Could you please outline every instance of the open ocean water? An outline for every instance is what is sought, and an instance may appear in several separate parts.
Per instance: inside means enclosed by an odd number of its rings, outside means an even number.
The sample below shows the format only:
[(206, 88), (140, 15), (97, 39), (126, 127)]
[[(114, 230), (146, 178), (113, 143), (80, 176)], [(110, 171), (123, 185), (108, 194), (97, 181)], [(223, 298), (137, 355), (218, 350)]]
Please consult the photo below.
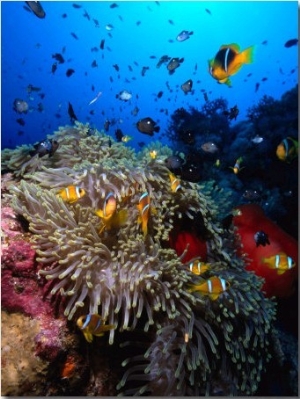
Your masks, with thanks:
[[(2, 148), (13, 148), (17, 145), (36, 143), (60, 127), (71, 123), (68, 113), (68, 103), (70, 102), (79, 121), (101, 130), (106, 120), (112, 122), (108, 133), (114, 136), (115, 129), (121, 129), (124, 134), (133, 137), (128, 144), (139, 150), (139, 142), (147, 143), (157, 139), (172, 145), (164, 134), (170, 123), (170, 116), (176, 109), (194, 107), (199, 110), (205, 103), (204, 92), (210, 101), (223, 97), (230, 107), (238, 105), (239, 111), (237, 122), (246, 118), (248, 108), (258, 103), (265, 94), (279, 100), (283, 93), (295, 86), (298, 81), (298, 45), (285, 47), (285, 42), (298, 37), (298, 3), (294, 1), (239, 2), (165, 1), (138, 1), (98, 2), (46, 1), (41, 3), (46, 14), (44, 18), (39, 18), (31, 11), (26, 2), (1, 1), (2, 63), (2, 121)], [(240, 71), (231, 78), (232, 87), (217, 82), (208, 72), (208, 60), (213, 59), (222, 45), (237, 43), (242, 50), (255, 44), (255, 58), (252, 64), (244, 65)], [(160, 127), (160, 133), (150, 137), (139, 132), (136, 127), (137, 120), (150, 116)], [(166, 63), (156, 66), (163, 55), (184, 60), (173, 74), (169, 74)], [(18, 114), (12, 107), (16, 98), (26, 101), (29, 108), (27, 113)], [(191, 78), (193, 82), (193, 91), (185, 95), (180, 86)], [(132, 94), (131, 100), (125, 102), (115, 96), (124, 90)], [(182, 31), (193, 32), (186, 41), (178, 41), (177, 37)], [(53, 57), (58, 54), (64, 58), (62, 63)], [(94, 104), (88, 105), (100, 93)]]

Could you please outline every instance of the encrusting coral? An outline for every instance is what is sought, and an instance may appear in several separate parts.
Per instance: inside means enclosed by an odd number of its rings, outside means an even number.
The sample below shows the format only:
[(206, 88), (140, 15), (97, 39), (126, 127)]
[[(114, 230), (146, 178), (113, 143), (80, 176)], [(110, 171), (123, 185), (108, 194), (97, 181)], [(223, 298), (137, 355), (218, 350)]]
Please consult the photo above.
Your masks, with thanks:
[[(162, 148), (157, 159), (138, 159), (133, 152), (102, 133), (90, 134), (86, 126), (78, 124), (74, 127), (64, 127), (50, 137), (59, 142), (59, 148), (51, 159), (39, 158), (40, 166), (31, 168), (28, 159), (25, 167), (13, 160), (19, 159), (16, 149), (9, 163), (8, 154), (4, 157), (4, 166), (24, 178), (18, 185), (10, 187), (10, 195), (14, 209), (28, 221), (39, 263), (45, 265), (38, 274), (53, 282), (51, 294), (62, 296), (61, 308), (67, 318), (74, 321), (83, 314), (98, 314), (115, 327), (109, 331), (109, 343), (114, 346), (117, 335), (120, 340), (124, 331), (138, 331), (147, 338), (142, 344), (143, 353), (128, 358), (122, 363), (126, 370), (117, 387), (126, 394), (174, 395), (255, 394), (263, 370), (270, 356), (270, 334), (275, 313), (274, 303), (264, 297), (260, 290), (262, 283), (254, 274), (245, 271), (243, 260), (237, 256), (232, 231), (225, 234), (218, 221), (218, 207), (209, 196), (203, 194), (199, 184), (181, 181), (181, 190), (173, 192), (170, 186), (169, 172), (163, 161), (170, 151)], [(205, 228), (210, 268), (204, 276), (195, 276), (168, 245), (169, 236), (178, 222), (185, 217), (193, 223), (197, 215), (202, 217)], [(189, 287), (214, 276), (225, 279), (229, 286), (215, 301), (207, 295), (190, 292)], [(121, 225), (104, 225), (104, 221), (94, 213), (97, 209), (103, 209), (109, 192), (116, 198), (116, 213), (126, 210), (126, 222)], [(73, 203), (65, 203), (57, 193), (71, 184), (85, 190), (85, 195)], [(140, 198), (145, 192), (150, 198), (147, 234), (143, 234), (138, 206)], [(135, 343), (127, 340), (125, 344), (134, 347)]]

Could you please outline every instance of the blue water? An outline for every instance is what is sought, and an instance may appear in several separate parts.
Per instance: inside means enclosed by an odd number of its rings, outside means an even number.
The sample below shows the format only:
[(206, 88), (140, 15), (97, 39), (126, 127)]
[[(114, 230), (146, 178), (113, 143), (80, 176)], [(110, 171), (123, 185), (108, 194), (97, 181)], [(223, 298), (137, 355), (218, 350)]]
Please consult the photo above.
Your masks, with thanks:
[[(25, 2), (1, 1), (2, 45), (2, 148), (13, 148), (17, 145), (34, 143), (43, 139), (59, 127), (71, 123), (67, 110), (70, 101), (80, 122), (87, 122), (101, 130), (106, 119), (116, 118), (117, 122), (108, 132), (114, 137), (116, 127), (134, 138), (127, 144), (137, 148), (140, 141), (148, 142), (156, 139), (167, 140), (158, 133), (152, 138), (139, 132), (134, 124), (141, 118), (149, 116), (157, 122), (163, 134), (170, 121), (170, 116), (177, 108), (193, 106), (199, 109), (205, 102), (202, 90), (206, 91), (210, 100), (222, 97), (226, 99), (230, 107), (238, 105), (240, 112), (237, 122), (246, 117), (248, 108), (256, 104), (265, 94), (280, 100), (281, 95), (297, 84), (298, 46), (284, 47), (285, 41), (298, 37), (298, 2), (174, 2), (170, 1), (150, 2), (117, 2), (117, 7), (111, 8), (113, 2), (75, 2), (82, 8), (74, 8), (71, 2), (41, 2), (46, 14), (45, 19), (40, 19), (24, 8)], [(232, 88), (217, 83), (208, 72), (208, 60), (215, 56), (222, 44), (238, 43), (242, 49), (256, 44), (255, 63), (244, 66), (232, 79)], [(166, 65), (156, 68), (157, 61), (164, 55), (185, 59), (173, 75), (169, 75)], [(30, 113), (19, 115), (13, 109), (13, 103), (16, 97), (26, 100), (30, 107)], [(194, 93), (185, 95), (179, 86), (190, 78), (194, 80)], [(51, 56), (55, 53), (61, 53), (65, 60), (52, 75), (51, 68), (55, 61)], [(125, 89), (133, 93), (132, 99), (126, 103), (116, 98), (116, 94)], [(185, 42), (178, 42), (175, 37), (183, 30), (194, 31), (193, 35)], [(27, 93), (28, 84), (41, 88), (39, 92)], [(94, 104), (88, 105), (100, 90), (102, 94)], [(65, 71), (71, 67), (76, 72), (68, 78)], [(139, 109), (138, 115), (134, 116), (130, 113), (136, 105)], [(21, 117), (25, 123), (23, 127), (15, 121)], [(149, 67), (143, 77), (141, 71), (144, 66)], [(103, 51), (99, 47), (101, 40), (105, 40)], [(106, 24), (111, 24), (114, 28), (108, 32)], [(99, 66), (94, 68), (90, 65), (95, 60)], [(157, 98), (158, 91), (163, 91), (162, 98)], [(119, 65), (119, 72), (115, 71), (114, 64)], [(259, 82), (260, 86), (256, 93), (255, 85)], [(75, 33), (79, 40), (72, 37), (71, 32)], [(91, 20), (83, 15), (86, 10)], [(92, 52), (92, 47), (97, 47), (98, 51)], [(99, 28), (93, 20), (98, 20)], [(167, 81), (171, 91), (166, 86)]]

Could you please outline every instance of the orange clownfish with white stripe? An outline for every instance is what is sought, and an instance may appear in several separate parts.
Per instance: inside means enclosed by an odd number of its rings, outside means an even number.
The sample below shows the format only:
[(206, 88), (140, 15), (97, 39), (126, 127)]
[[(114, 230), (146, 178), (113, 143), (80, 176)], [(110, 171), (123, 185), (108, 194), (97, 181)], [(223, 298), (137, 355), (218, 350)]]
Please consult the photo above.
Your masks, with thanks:
[(137, 207), (140, 213), (140, 214), (138, 218), (138, 223), (141, 224), (144, 236), (146, 236), (148, 231), (148, 221), (150, 213), (150, 197), (148, 193), (149, 192), (145, 192), (140, 196), (139, 201)]
[(191, 292), (200, 293), (200, 294), (209, 296), (212, 300), (217, 300), (220, 295), (221, 294), (227, 290), (230, 286), (229, 282), (222, 278), (221, 277), (213, 276), (207, 280), (198, 284), (191, 284), (188, 291)]
[(170, 171), (169, 175), (171, 184), (171, 190), (172, 192), (176, 192), (181, 189), (182, 189), (181, 183), (179, 179), (172, 173)]
[(103, 224), (99, 232), (100, 235), (104, 229), (118, 228), (125, 224), (127, 220), (127, 210), (123, 209), (116, 213), (117, 206), (117, 202), (116, 198), (111, 191), (106, 197), (104, 202), (103, 209), (100, 209), (94, 212), (102, 219)]
[(84, 189), (77, 186), (71, 185), (67, 187), (60, 190), (57, 194), (63, 201), (69, 203), (73, 203), (75, 202), (84, 196), (86, 193)]
[(79, 328), (83, 333), (85, 338), (86, 338), (87, 342), (91, 343), (93, 340), (93, 336), (97, 336), (99, 337), (104, 335), (104, 332), (114, 329), (116, 327), (113, 325), (105, 325), (105, 321), (102, 317), (97, 314), (87, 314), (89, 315), (84, 315), (79, 317), (77, 321), (77, 325)]
[(210, 264), (208, 263), (202, 262), (198, 259), (195, 259), (188, 264), (189, 271), (196, 275), (201, 275), (203, 274), (210, 269)]
[(229, 77), (237, 73), (241, 68), (245, 64), (249, 64), (253, 62), (254, 54), (254, 46), (249, 47), (244, 50), (240, 52), (240, 47), (236, 44), (230, 44), (228, 45), (222, 45), (217, 53), (214, 58), (209, 61), (209, 72), (213, 78), (217, 80), (219, 84), (220, 83), (224, 83), (231, 87), (231, 83)]
[(262, 258), (262, 262), (267, 265), (270, 269), (274, 269), (276, 270), (278, 275), (284, 274), (286, 271), (292, 269), (296, 264), (291, 257), (286, 255), (284, 252), (281, 252), (277, 254), (269, 257), (264, 257)]

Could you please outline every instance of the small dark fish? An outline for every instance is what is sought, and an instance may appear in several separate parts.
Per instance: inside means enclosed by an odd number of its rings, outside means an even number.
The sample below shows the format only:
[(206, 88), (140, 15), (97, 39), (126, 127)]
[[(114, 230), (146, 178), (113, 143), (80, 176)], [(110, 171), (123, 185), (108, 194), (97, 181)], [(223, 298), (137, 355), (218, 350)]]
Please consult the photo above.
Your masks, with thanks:
[(84, 12), (83, 17), (87, 18), (90, 22), (90, 17), (86, 10), (84, 10)]
[(26, 125), (25, 124), (25, 122), (22, 118), (18, 118), (17, 120), (16, 118), (16, 122), (22, 126)]
[(144, 145), (145, 147), (145, 142), (138, 142), (139, 147), (142, 148)]
[(104, 125), (104, 129), (107, 133), (109, 130), (109, 129), (111, 122), (107, 119), (106, 118)]
[(44, 107), (42, 103), (38, 103), (37, 107), (37, 111), (39, 112), (43, 112), (44, 111)]
[(137, 21), (136, 24), (138, 27), (141, 23), (141, 21)]
[(174, 70), (180, 66), (180, 65), (184, 60), (184, 58), (172, 58), (167, 66), (167, 68), (169, 72), (169, 74), (172, 74), (176, 71)]
[(16, 112), (20, 114), (22, 113), (26, 114), (28, 112), (29, 108), (29, 106), (27, 102), (21, 99), (17, 98), (14, 101), (13, 106), (13, 110)]
[(110, 5), (110, 8), (117, 8), (118, 6), (118, 4), (114, 3)]
[(105, 39), (102, 39), (100, 43), (100, 49), (104, 50), (102, 49), (104, 49)]
[(96, 61), (97, 60), (93, 60), (92, 65), (91, 63), (91, 67), (96, 68), (94, 67), (98, 67), (98, 65)]
[(69, 101), (68, 106), (68, 113), (70, 117), (72, 123), (73, 122), (76, 120), (78, 120), (78, 118), (76, 116), (71, 103)]
[(77, 41), (78, 39), (78, 37), (75, 33), (71, 32), (71, 34)]
[(158, 68), (164, 63), (168, 62), (168, 61), (172, 58), (166, 55), (165, 55), (163, 56), (162, 56), (156, 66)]
[(159, 132), (160, 128), (159, 126), (156, 126), (156, 122), (151, 118), (150, 117), (146, 117), (137, 122), (136, 127), (137, 125), (137, 129), (142, 133), (152, 136), (154, 135), (154, 132)]
[(65, 61), (62, 55), (58, 53), (56, 53), (52, 55), (52, 58), (56, 59), (60, 64), (64, 63)]
[(256, 83), (255, 88), (255, 92), (257, 92), (260, 86), (260, 83)]
[(167, 21), (172, 25), (174, 25), (174, 22), (170, 19)]
[(128, 67), (129, 71), (131, 71), (132, 73), (133, 69), (129, 64)]
[(289, 48), (293, 46), (297, 45), (298, 41), (298, 39), (291, 39), (287, 41), (284, 45), (284, 47)]
[(211, 15), (211, 11), (210, 10), (206, 8), (205, 11), (210, 15)]
[(115, 136), (117, 141), (120, 142), (121, 142), (123, 137), (124, 137), (124, 135), (121, 129), (116, 129), (115, 132)]
[(72, 6), (77, 9), (81, 8), (82, 6), (75, 3), (73, 3)]
[(146, 71), (150, 68), (145, 66), (142, 68), (141, 75), (144, 76), (145, 76)]
[(18, 136), (22, 136), (24, 133), (24, 131), (19, 130), (17, 133)]
[(98, 48), (97, 47), (93, 47), (92, 49), (91, 47), (91, 52), (98, 52)]
[(44, 10), (39, 1), (26, 1), (26, 3), (28, 6), (32, 11), (38, 18), (45, 18), (46, 14)]
[(193, 31), (188, 32), (190, 31), (183, 30), (182, 32), (177, 35), (176, 40), (180, 42), (182, 42), (190, 38), (191, 35), (193, 35)]
[(163, 94), (163, 91), (159, 91), (157, 95), (157, 98), (161, 98)]
[(42, 141), (33, 145), (34, 149), (28, 153), (32, 156), (38, 154), (39, 159), (40, 158), (46, 155), (49, 155), (49, 158), (53, 155), (58, 148), (59, 147), (59, 143), (57, 141), (50, 139), (46, 139)]
[(189, 80), (188, 80), (184, 83), (181, 85), (181, 88), (185, 94), (186, 94), (192, 90), (193, 82), (190, 78)]
[(255, 233), (254, 238), (256, 245), (257, 248), (260, 245), (264, 246), (269, 245), (270, 245), (270, 242), (267, 234), (263, 231), (259, 231)]
[(93, 22), (95, 23), (95, 27), (99, 27), (99, 21), (98, 20), (93, 18)]
[(260, 44), (265, 45), (267, 45), (268, 41), (266, 40), (265, 40)]
[(248, 190), (245, 190), (242, 196), (247, 200), (252, 201), (257, 201), (261, 199), (261, 196), (259, 192), (255, 190), (251, 189), (246, 189)]
[(69, 68), (66, 72), (66, 76), (69, 77), (76, 71), (74, 70), (70, 68), (70, 70)]
[(229, 120), (233, 120), (234, 119), (235, 121), (239, 113), (239, 110), (236, 104), (235, 106), (229, 109), (229, 111), (223, 111), (223, 115), (227, 116)]
[(120, 69), (118, 65), (116, 64), (113, 65), (113, 66), (116, 71), (119, 71)]
[(136, 116), (138, 114), (139, 110), (140, 109), (136, 106), (131, 112), (131, 115)]
[(32, 86), (34, 85), (29, 84), (26, 89), (27, 93), (36, 92), (40, 91), (41, 89), (42, 88), (36, 87)]
[(263, 81), (267, 81), (269, 79), (267, 77), (263, 77), (262, 80)]
[(57, 62), (53, 63), (51, 69), (51, 73), (54, 74), (57, 69), (57, 63), (55, 63)]
[(62, 13), (62, 18), (67, 18), (67, 14), (65, 12), (63, 15)]

